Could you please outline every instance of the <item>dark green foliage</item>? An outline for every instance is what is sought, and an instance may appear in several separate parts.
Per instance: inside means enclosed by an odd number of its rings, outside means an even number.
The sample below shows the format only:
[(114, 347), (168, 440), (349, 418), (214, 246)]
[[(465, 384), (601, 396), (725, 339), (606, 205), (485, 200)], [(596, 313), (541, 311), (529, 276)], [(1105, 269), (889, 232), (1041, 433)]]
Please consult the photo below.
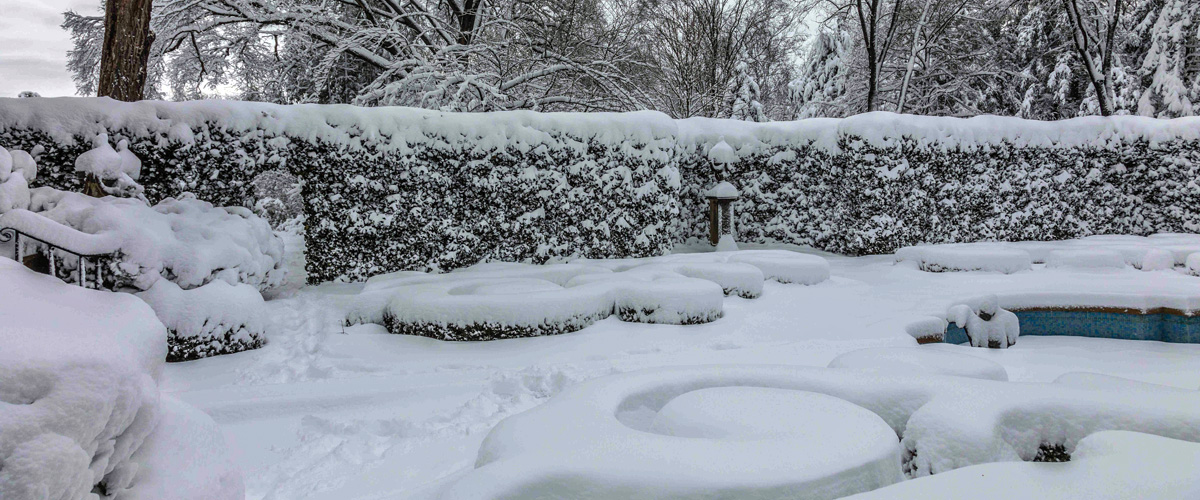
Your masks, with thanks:
[[(923, 145), (908, 137), (889, 148), (871, 148), (852, 137), (840, 137), (841, 152), (835, 154), (804, 144), (762, 147), (732, 167), (729, 177), (742, 193), (734, 210), (739, 241), (792, 243), (850, 255), (890, 253), (905, 245), (996, 240), (1057, 240), (1096, 234), (1149, 234), (1157, 232), (1200, 232), (1200, 142), (1183, 140), (1151, 144), (1144, 140), (1084, 148), (1034, 147), (1008, 144), (944, 150), (936, 143)], [(700, 146), (683, 147), (680, 170), (683, 175), (681, 239), (703, 240), (706, 228), (703, 191), (718, 181)]]
[(242, 326), (224, 331), (221, 335), (206, 336), (180, 337), (175, 330), (168, 329), (168, 351), (166, 361), (171, 362), (187, 361), (224, 354), (229, 354), (258, 348), (263, 346), (267, 343), (267, 339), (259, 333), (247, 330)]

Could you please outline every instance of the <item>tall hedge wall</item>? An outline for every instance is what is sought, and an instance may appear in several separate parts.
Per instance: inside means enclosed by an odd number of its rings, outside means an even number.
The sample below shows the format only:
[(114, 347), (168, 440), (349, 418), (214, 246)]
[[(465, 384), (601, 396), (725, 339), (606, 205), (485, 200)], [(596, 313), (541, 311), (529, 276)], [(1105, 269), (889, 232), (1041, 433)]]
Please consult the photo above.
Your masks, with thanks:
[[(1133, 117), (1087, 118), (1048, 123), (996, 117), (936, 118), (874, 113), (848, 118), (762, 124), (706, 119), (671, 120), (659, 113), (540, 114), (536, 113), (450, 114), (411, 109), (305, 105), (289, 106), (221, 101), (120, 103), (106, 99), (0, 99), (0, 146), (25, 150), (41, 145), (39, 184), (78, 191), (82, 181), (73, 171), (73, 162), (100, 129), (108, 130), (113, 141), (127, 139), (143, 161), (143, 183), (151, 202), (186, 191), (219, 204), (249, 203), (252, 178), (266, 170), (287, 169), (304, 181), (309, 280), (354, 279), (401, 269), (454, 269), (488, 258), (540, 262), (565, 256), (621, 257), (663, 254), (674, 244), (706, 237), (703, 192), (720, 178), (732, 180), (743, 193), (735, 208), (740, 241), (797, 243), (844, 254), (884, 253), (917, 242), (1060, 239), (1098, 233), (1200, 232), (1200, 118), (1161, 120)], [(719, 172), (707, 158), (710, 147), (723, 139), (737, 151), (738, 160)]]
[[(702, 240), (707, 234), (702, 192), (723, 174), (742, 191), (734, 210), (739, 241), (793, 243), (850, 255), (889, 253), (905, 245), (990, 240), (1053, 240), (1108, 233), (1200, 232), (1200, 118), (1159, 120), (1137, 117), (1086, 118), (1055, 122), (1039, 122), (997, 117), (937, 118), (874, 113), (838, 120), (817, 120), (763, 125), (695, 118), (681, 122), (680, 169), (683, 175), (681, 239)], [(722, 139), (737, 151), (739, 160), (722, 171), (717, 171), (704, 153)]]

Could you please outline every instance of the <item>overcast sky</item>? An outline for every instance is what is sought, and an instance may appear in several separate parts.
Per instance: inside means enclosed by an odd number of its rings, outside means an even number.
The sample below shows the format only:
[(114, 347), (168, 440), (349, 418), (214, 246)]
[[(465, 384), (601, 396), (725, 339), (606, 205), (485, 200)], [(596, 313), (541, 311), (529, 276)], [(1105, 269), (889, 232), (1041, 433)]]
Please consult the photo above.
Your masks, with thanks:
[(45, 96), (75, 95), (75, 89), (71, 76), (65, 68), (66, 52), (72, 47), (68, 34), (58, 26), (62, 23), (62, 12), (72, 9), (87, 14), (99, 12), (101, 0), (0, 0), (3, 6), (0, 10), (0, 97), (14, 97), (22, 90), (33, 90)]

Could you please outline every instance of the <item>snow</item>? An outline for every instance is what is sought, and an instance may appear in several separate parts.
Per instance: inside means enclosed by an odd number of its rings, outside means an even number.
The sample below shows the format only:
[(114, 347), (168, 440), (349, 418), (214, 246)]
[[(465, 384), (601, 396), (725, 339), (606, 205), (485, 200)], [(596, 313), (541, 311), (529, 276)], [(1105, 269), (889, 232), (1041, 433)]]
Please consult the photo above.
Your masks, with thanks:
[(1200, 276), (1200, 252), (1188, 254), (1185, 265), (1189, 273), (1195, 276)]
[(159, 412), (158, 382), (166, 353), (166, 334), (150, 308), (133, 296), (94, 291), (67, 285), (56, 279), (31, 272), (10, 259), (0, 258), (0, 303), (4, 319), (0, 324), (0, 433), (0, 497), (17, 499), (34, 498), (89, 499), (94, 484), (104, 482), (111, 492), (125, 488), (138, 470), (131, 458), (152, 431)]
[(243, 284), (231, 285), (223, 281), (217, 280), (193, 289), (185, 290), (169, 280), (159, 280), (147, 290), (135, 294), (150, 305), (159, 319), (167, 329), (170, 340), (168, 359), (175, 360), (193, 359), (260, 346), (267, 341), (270, 323), (262, 296), (256, 288)]
[(722, 168), (729, 164), (736, 163), (738, 159), (737, 152), (721, 137), (708, 151), (708, 159), (716, 168)]
[[(876, 374), (849, 370), (763, 365), (724, 365), (651, 369), (595, 379), (568, 389), (538, 408), (506, 419), (492, 429), (480, 448), (475, 469), (447, 488), (442, 498), (499, 498), (544, 495), (552, 491), (569, 491), (597, 498), (629, 496), (683, 496), (691, 488), (716, 492), (735, 487), (772, 491), (770, 480), (753, 472), (766, 470), (795, 445), (780, 449), (726, 441), (665, 440), (647, 431), (668, 403), (680, 395), (707, 388), (745, 387), (817, 392), (858, 405), (876, 414), (902, 438), (904, 471), (912, 478), (983, 463), (1032, 459), (1044, 443), (1061, 444), (1070, 454), (1084, 437), (1102, 430), (1132, 430), (1200, 441), (1200, 402), (1193, 394), (1117, 392), (1078, 389), (1058, 384), (1014, 384), (989, 380), (921, 375)], [(732, 462), (717, 461), (716, 466), (731, 468), (737, 474), (719, 475), (705, 469), (714, 465), (713, 457), (734, 457)], [(839, 428), (835, 420), (815, 422), (832, 433)], [(860, 451), (855, 454), (863, 461), (874, 455)], [(849, 485), (862, 484), (862, 478), (845, 479)], [(755, 462), (745, 457), (760, 457), (767, 462)]]
[(704, 196), (708, 198), (725, 199), (737, 199), (739, 193), (736, 187), (732, 184), (726, 181), (722, 181), (704, 193)]
[(1200, 444), (1145, 434), (1121, 431), (1109, 431), (1093, 434), (1081, 440), (1069, 463), (1005, 462), (972, 466), (849, 497), (854, 500), (921, 500), (958, 499), (966, 495), (978, 499), (1038, 498), (1050, 500), (1122, 500), (1134, 498), (1183, 499), (1200, 497), (1200, 477), (1193, 473), (1200, 464)]
[(890, 348), (870, 348), (851, 351), (834, 358), (827, 367), (853, 369), (881, 373), (912, 374), (935, 374), (1004, 381), (1008, 381), (1008, 375), (1003, 366), (993, 361), (979, 357), (925, 347)]
[(151, 208), (139, 200), (108, 197), (96, 198), (44, 188), (35, 188), (31, 208), (37, 215), (23, 214), (17, 221), (26, 230), (55, 237), (47, 240), (65, 248), (88, 253), (108, 253), (114, 245), (121, 253), (121, 270), (130, 275), (134, 287), (142, 290), (149, 289), (159, 278), (166, 278), (188, 290), (215, 280), (222, 280), (232, 284), (245, 283), (267, 290), (281, 285), (287, 277), (282, 265), (284, 248), (267, 223), (244, 208), (236, 207), (223, 208), (195, 199), (167, 199)]
[(906, 247), (899, 249), (896, 253), (897, 262), (913, 263), (921, 270), (931, 272), (983, 271), (1011, 274), (1031, 269), (1032, 260), (1028, 252), (982, 243), (974, 244), (950, 244)]
[[(690, 325), (632, 323), (611, 316), (570, 334), (484, 342), (441, 342), (426, 338), (389, 334), (379, 324), (344, 326), (343, 306), (367, 300), (367, 288), (383, 293), (402, 287), (402, 280), (461, 274), (402, 273), (374, 278), (368, 283), (329, 283), (265, 304), (281, 327), (267, 346), (251, 352), (167, 365), (164, 390), (213, 416), (229, 438), (231, 455), (245, 474), (248, 498), (301, 500), (386, 498), (411, 499), (454, 498), (444, 491), (473, 471), (482, 441), (498, 422), (532, 408), (542, 408), (594, 380), (615, 373), (720, 364), (805, 366), (799, 371), (855, 373), (859, 370), (823, 368), (841, 354), (866, 348), (916, 350), (991, 361), (1003, 366), (1010, 383), (912, 371), (827, 375), (830, 385), (852, 377), (862, 391), (901, 386), (891, 399), (838, 397), (877, 412), (888, 425), (911, 420), (900, 415), (925, 400), (923, 394), (963, 394), (958, 412), (978, 408), (980, 413), (930, 412), (926, 436), (916, 440), (918, 456), (942, 457), (967, 456), (986, 462), (999, 456), (982, 450), (998, 443), (982, 436), (1018, 436), (1014, 450), (1035, 455), (1040, 439), (1070, 444), (1116, 407), (1129, 408), (1122, 421), (1150, 424), (1164, 407), (1178, 408), (1180, 425), (1199, 414), (1190, 401), (1131, 401), (1112, 392), (1143, 394), (1118, 387), (1075, 387), (1055, 381), (1068, 372), (1086, 372), (1193, 391), (1200, 387), (1200, 346), (1073, 337), (1021, 337), (1018, 344), (1003, 350), (944, 344), (917, 346), (911, 331), (944, 331), (948, 308), (994, 293), (1003, 308), (1017, 308), (1011, 301), (1051, 304), (1121, 304), (1152, 309), (1166, 305), (1200, 311), (1195, 277), (1171, 270), (1147, 272), (1127, 267), (1100, 273), (1038, 266), (1022, 273), (928, 273), (895, 264), (892, 256), (850, 258), (824, 254), (811, 258), (827, 267), (830, 277), (808, 287), (765, 280), (760, 298), (723, 297), (712, 283), (708, 297), (720, 300), (723, 316), (709, 323)], [(615, 272), (586, 273), (571, 280), (602, 281), (645, 264), (722, 261), (731, 257), (710, 252), (658, 258), (571, 262), (588, 268), (605, 267)], [(980, 425), (976, 440), (960, 439), (949, 417), (977, 424), (996, 414), (1008, 415), (999, 429)], [(562, 450), (594, 429), (582, 420), (561, 431)], [(576, 463), (584, 453), (577, 447), (567, 459), (543, 466), (530, 462), (531, 474), (546, 476), (558, 465)], [(1095, 406), (1082, 415), (1043, 405), (1060, 400)], [(633, 411), (621, 415), (648, 430), (654, 413)], [(1050, 426), (1031, 419), (1021, 408), (1037, 409), (1037, 416), (1064, 414)], [(730, 373), (731, 386), (769, 386), (748, 383), (749, 377)], [(692, 372), (708, 377), (722, 368), (700, 367)], [(1061, 421), (1081, 423), (1058, 435)], [(770, 254), (781, 250), (744, 250), (736, 254)], [(1044, 429), (1046, 435), (1026, 436), (1025, 429)], [(546, 278), (570, 273), (546, 269)], [(539, 434), (563, 427), (546, 423)], [(1079, 402), (1084, 392), (1094, 393), (1095, 399)], [(492, 263), (484, 268), (525, 267)], [(947, 470), (956, 462), (937, 457)], [(530, 440), (530, 450), (544, 441)]]
[(1062, 267), (1112, 269), (1130, 266), (1145, 271), (1170, 269), (1177, 265), (1183, 265), (1188, 254), (1200, 251), (1200, 235), (1163, 233), (1148, 236), (1112, 235), (1096, 235), (1077, 239), (1054, 241), (986, 242), (912, 246), (897, 250), (897, 262), (912, 262), (920, 269), (932, 272), (957, 271), (987, 271), (1011, 273), (1030, 269), (1032, 264), (1045, 264), (1050, 267)]
[(1051, 251), (1047, 257), (1045, 262), (1048, 267), (1108, 268), (1121, 268), (1127, 265), (1122, 255), (1116, 251), (1103, 249), (1064, 249)]
[(113, 495), (113, 500), (242, 500), (246, 497), (242, 474), (233, 461), (221, 429), (208, 415), (173, 397), (165, 396), (161, 399), (161, 414), (158, 424), (130, 460), (138, 464), (137, 473), (129, 488)]

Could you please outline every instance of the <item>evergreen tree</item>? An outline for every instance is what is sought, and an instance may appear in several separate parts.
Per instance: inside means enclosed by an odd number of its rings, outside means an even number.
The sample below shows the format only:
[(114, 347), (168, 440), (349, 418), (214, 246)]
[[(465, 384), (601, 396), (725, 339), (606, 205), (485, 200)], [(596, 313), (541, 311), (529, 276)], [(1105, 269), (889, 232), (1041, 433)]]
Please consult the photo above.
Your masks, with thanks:
[(1200, 12), (1200, 4), (1194, 0), (1166, 0), (1155, 20), (1149, 34), (1150, 48), (1138, 72), (1149, 83), (1138, 104), (1138, 114), (1161, 117), (1193, 116), (1200, 113)]
[(730, 111), (730, 118), (745, 121), (764, 122), (769, 121), (763, 110), (763, 106), (760, 101), (760, 91), (759, 86), (754, 77), (750, 73), (748, 63), (739, 60), (735, 67), (734, 77), (727, 98), (727, 107)]

